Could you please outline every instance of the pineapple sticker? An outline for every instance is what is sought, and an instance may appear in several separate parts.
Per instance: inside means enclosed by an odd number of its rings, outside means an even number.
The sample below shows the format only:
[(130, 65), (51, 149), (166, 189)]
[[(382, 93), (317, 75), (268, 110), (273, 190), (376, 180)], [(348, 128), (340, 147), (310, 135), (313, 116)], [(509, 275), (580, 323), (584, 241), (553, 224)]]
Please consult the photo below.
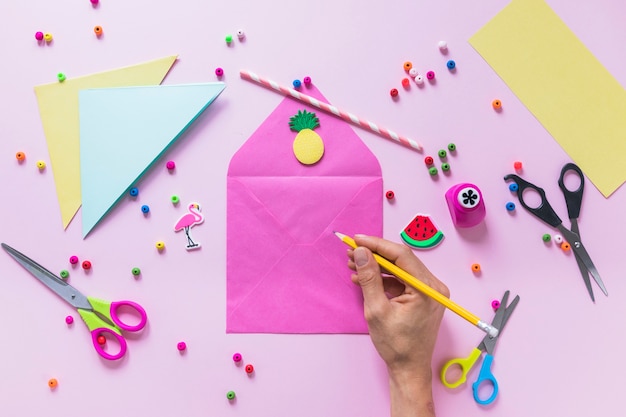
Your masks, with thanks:
[(289, 124), (291, 130), (298, 132), (293, 143), (293, 151), (299, 162), (305, 165), (312, 165), (318, 162), (322, 157), (324, 153), (324, 144), (320, 136), (313, 130), (319, 126), (319, 120), (315, 114), (304, 110), (299, 110), (297, 114), (291, 117)]

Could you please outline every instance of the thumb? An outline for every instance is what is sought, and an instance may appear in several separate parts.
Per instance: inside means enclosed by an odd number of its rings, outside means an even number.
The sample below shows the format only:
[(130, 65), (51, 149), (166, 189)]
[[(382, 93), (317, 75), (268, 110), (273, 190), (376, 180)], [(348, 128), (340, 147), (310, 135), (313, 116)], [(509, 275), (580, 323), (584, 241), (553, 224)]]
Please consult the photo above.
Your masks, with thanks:
[(356, 266), (357, 277), (358, 283), (362, 290), (365, 304), (367, 308), (376, 310), (388, 301), (384, 291), (382, 277), (380, 272), (380, 268), (369, 249), (362, 247), (358, 247), (353, 251), (354, 262)]

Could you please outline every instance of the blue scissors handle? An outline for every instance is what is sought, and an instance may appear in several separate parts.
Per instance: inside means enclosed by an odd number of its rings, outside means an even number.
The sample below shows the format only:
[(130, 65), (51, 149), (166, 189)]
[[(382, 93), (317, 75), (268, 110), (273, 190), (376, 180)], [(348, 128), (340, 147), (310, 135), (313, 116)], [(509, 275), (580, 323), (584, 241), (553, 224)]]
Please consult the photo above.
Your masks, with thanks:
[[(498, 392), (498, 384), (496, 379), (491, 371), (491, 367), (493, 360), (493, 356), (490, 354), (486, 354), (483, 361), (477, 380), (472, 384), (473, 394), (474, 398), (476, 402), (482, 405), (486, 405), (490, 404), (494, 401), (497, 396)], [(479, 396), (479, 390), (480, 386), (487, 382), (491, 383), (493, 389), (490, 396), (486, 399), (481, 399)]]
[[(509, 174), (504, 177), (505, 181), (513, 180), (518, 186), (517, 195), (520, 202), (523, 207), (532, 214), (544, 222), (556, 228), (558, 226), (563, 223), (562, 221), (548, 202), (544, 190), (537, 186), (524, 180), (520, 177), (514, 174)], [(531, 189), (537, 192), (541, 198), (541, 203), (536, 207), (531, 207), (524, 201), (523, 192), (529, 189)]]
[[(584, 188), (584, 177), (580, 168), (573, 163), (568, 163), (563, 166), (558, 182), (559, 186), (563, 193), (565, 198), (569, 217), (571, 219), (578, 219), (581, 207)], [(573, 191), (567, 188), (565, 184), (564, 179), (568, 172), (573, 172), (579, 179), (580, 183), (577, 189)]]

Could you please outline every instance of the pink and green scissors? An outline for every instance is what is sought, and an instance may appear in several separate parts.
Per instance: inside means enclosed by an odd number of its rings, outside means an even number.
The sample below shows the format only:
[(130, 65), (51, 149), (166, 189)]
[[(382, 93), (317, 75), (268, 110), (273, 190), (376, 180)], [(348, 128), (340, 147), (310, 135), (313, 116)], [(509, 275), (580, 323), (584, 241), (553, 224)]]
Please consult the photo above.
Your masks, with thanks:
[[(100, 356), (108, 360), (116, 360), (122, 358), (127, 350), (127, 343), (121, 331), (136, 332), (142, 330), (147, 322), (147, 316), (145, 310), (137, 303), (130, 301), (124, 301), (110, 302), (85, 296), (72, 286), (36, 262), (20, 252), (2, 242), (1, 247), (36, 278), (76, 309), (91, 332), (92, 340), (95, 349)], [(105, 351), (97, 339), (101, 336), (107, 335), (114, 338), (119, 344), (119, 351), (114, 354)], [(118, 308), (132, 309), (139, 317), (139, 323), (132, 325), (128, 324), (121, 320), (118, 314)]]
[[(498, 395), (498, 383), (491, 370), (493, 359), (493, 354), (496, 343), (513, 311), (517, 305), (520, 298), (518, 294), (507, 307), (509, 291), (505, 291), (492, 323), (492, 325), (500, 330), (497, 336), (493, 337), (486, 335), (478, 346), (474, 348), (469, 356), (464, 358), (456, 358), (449, 361), (443, 366), (441, 373), (441, 379), (444, 385), (449, 388), (456, 388), (466, 381), (469, 372), (479, 359), (484, 351), (486, 354), (477, 379), (472, 385), (474, 400), (478, 403), (484, 405), (492, 403)], [(485, 383), (490, 383), (493, 388), (489, 397), (485, 399), (480, 398), (479, 393), (479, 387)], [(448, 372), (452, 366), (460, 367), (461, 373), (459, 379), (452, 381), (448, 380)]]

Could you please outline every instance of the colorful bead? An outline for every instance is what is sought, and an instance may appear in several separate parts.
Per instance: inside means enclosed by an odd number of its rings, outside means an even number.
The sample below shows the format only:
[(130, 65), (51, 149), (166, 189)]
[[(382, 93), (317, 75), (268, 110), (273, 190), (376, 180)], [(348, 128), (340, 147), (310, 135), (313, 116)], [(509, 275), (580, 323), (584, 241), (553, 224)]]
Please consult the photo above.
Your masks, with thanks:
[(72, 254), (69, 259), (70, 264), (74, 265), (78, 263), (79, 262), (79, 258), (77, 256), (73, 255)]
[(232, 391), (228, 391), (226, 395), (228, 400), (232, 400), (235, 399), (236, 395), (234, 391), (230, 390)]
[(66, 279), (69, 277), (69, 271), (65, 270), (61, 270), (63, 271), (60, 271), (59, 276), (63, 279), (65, 280)]
[(166, 167), (168, 170), (172, 170), (175, 169), (176, 165), (174, 161), (170, 160), (171, 161), (167, 161), (166, 166)]
[(568, 242), (564, 241), (565, 242), (562, 242), (560, 246), (562, 250), (566, 252), (570, 250), (571, 248), (570, 244)]
[(453, 143), (449, 143), (447, 147), (450, 152), (455, 152), (456, 150), (456, 145)]
[(412, 63), (410, 61), (406, 61), (403, 65), (405, 71), (410, 71), (413, 67)]
[(44, 37), (45, 42), (50, 43), (53, 39), (53, 38), (52, 34), (48, 33), (46, 33), (45, 32)]
[(180, 198), (176, 195), (173, 195), (171, 198), (171, 202), (174, 204), (178, 204), (180, 202)]
[(241, 29), (237, 31), (237, 35), (238, 39), (242, 40), (243, 39), (245, 38), (245, 32)]
[(397, 89), (395, 88), (394, 88), (390, 90), (390, 93), (391, 97), (397, 97), (399, 93)]
[(395, 193), (391, 190), (390, 190), (386, 192), (385, 195), (388, 200), (390, 200), (394, 199), (395, 195)]
[(90, 261), (86, 260), (82, 262), (82, 268), (85, 270), (87, 270), (91, 269), (92, 265)]
[(99, 2), (99, 0), (90, 0), (90, 1), (93, 5), (97, 5)]
[(309, 85), (310, 85), (312, 81), (310, 76), (305, 76), (303, 79), (304, 84), (308, 86)]
[(74, 320), (73, 316), (69, 315), (67, 316), (66, 316), (65, 320), (66, 324), (70, 325), (71, 324), (72, 324)]
[(438, 42), (438, 47), (442, 52), (447, 50), (448, 49), (447, 42), (442, 40)]
[(39, 31), (35, 33), (35, 37), (37, 41), (40, 41), (44, 39), (44, 33)]
[(41, 161), (37, 161), (36, 165), (39, 170), (44, 170), (46, 168), (46, 164), (45, 162), (40, 160)]
[(100, 334), (97, 338), (97, 343), (101, 345), (104, 345), (106, 342), (106, 337)]
[(254, 368), (253, 365), (249, 364), (245, 366), (245, 372), (248, 374), (252, 374), (254, 372)]
[(477, 263), (475, 263), (471, 265), (471, 268), (473, 272), (477, 273), (481, 271), (481, 265)]
[(507, 202), (505, 207), (507, 211), (514, 211), (516, 207), (514, 203), (512, 202)]
[(500, 110), (502, 107), (502, 102), (498, 99), (496, 99), (492, 101), (492, 107), (496, 110)]
[(404, 88), (408, 88), (410, 86), (409, 81), (409, 79), (407, 78), (403, 78), (401, 83)]
[(513, 183), (509, 184), (509, 190), (513, 192), (514, 192), (518, 191), (519, 187), (517, 183)]
[(139, 194), (139, 191), (137, 187), (132, 187), (129, 191), (130, 196), (135, 197)]
[(242, 358), (242, 355), (239, 353), (235, 353), (232, 358), (234, 362), (241, 362)]
[(450, 170), (450, 166), (449, 163), (442, 163), (441, 167), (442, 171), (447, 172)]
[(293, 81), (293, 84), (292, 82), (294, 88), (296, 88), (296, 89), (301, 87), (302, 83), (299, 79), (297, 79)]
[(435, 72), (433, 71), (428, 71), (426, 74), (426, 78), (429, 80), (431, 80), (435, 79)]
[(66, 79), (66, 77), (64, 73), (58, 73), (57, 76), (58, 81), (61, 82), (65, 81)]
[(94, 29), (93, 29), (96, 36), (99, 37), (103, 34), (103, 28), (100, 26), (95, 26)]
[(424, 79), (422, 75), (417, 75), (414, 79), (415, 83), (418, 85), (423, 85), (424, 83)]
[(450, 70), (454, 70), (456, 66), (456, 64), (454, 60), (448, 60), (446, 64), (447, 68)]
[(141, 272), (140, 268), (136, 267), (133, 267), (131, 271), (132, 275), (137, 276), (138, 276), (142, 273)]
[(447, 154), (446, 150), (442, 149), (438, 151), (438, 154), (439, 158), (446, 158)]
[(514, 162), (514, 168), (517, 172), (518, 171), (522, 170), (523, 164), (522, 166), (522, 162), (518, 161)]
[(493, 300), (491, 303), (491, 305), (494, 310), (498, 310), (498, 309), (500, 306), (500, 301), (498, 300)]
[(558, 234), (555, 234), (553, 237), (553, 239), (557, 245), (561, 245), (562, 244), (564, 240), (562, 236)]
[(425, 156), (424, 163), (429, 166), (433, 164), (434, 163), (434, 159), (430, 156), (427, 156), (426, 158)]
[(416, 68), (411, 68), (409, 71), (409, 75), (413, 78), (415, 78), (418, 74), (419, 76), (419, 74)]
[(215, 69), (215, 72), (216, 76), (221, 77), (224, 75), (224, 70), (221, 68), (219, 67)]
[(56, 389), (58, 385), (58, 383), (57, 379), (53, 378), (52, 378), (48, 380), (48, 385), (50, 389)]
[(18, 162), (20, 162), (24, 161), (26, 157), (24, 152), (17, 152), (16, 154), (16, 158)]
[(177, 348), (179, 351), (183, 351), (186, 350), (186, 343), (182, 341), (177, 344)]
[(545, 242), (550, 242), (551, 240), (551, 235), (549, 233), (545, 233), (544, 235), (543, 233), (542, 240)]
[(231, 43), (233, 39), (232, 35), (229, 34), (225, 36), (225, 41), (228, 45), (229, 44)]
[(432, 176), (434, 176), (438, 174), (438, 171), (436, 167), (433, 167), (429, 168), (429, 174)]
[(148, 214), (150, 211), (150, 209), (148, 205), (142, 205), (141, 210), (144, 214)]
[(165, 243), (162, 241), (157, 241), (155, 245), (156, 248), (160, 251), (164, 249), (165, 247)]

